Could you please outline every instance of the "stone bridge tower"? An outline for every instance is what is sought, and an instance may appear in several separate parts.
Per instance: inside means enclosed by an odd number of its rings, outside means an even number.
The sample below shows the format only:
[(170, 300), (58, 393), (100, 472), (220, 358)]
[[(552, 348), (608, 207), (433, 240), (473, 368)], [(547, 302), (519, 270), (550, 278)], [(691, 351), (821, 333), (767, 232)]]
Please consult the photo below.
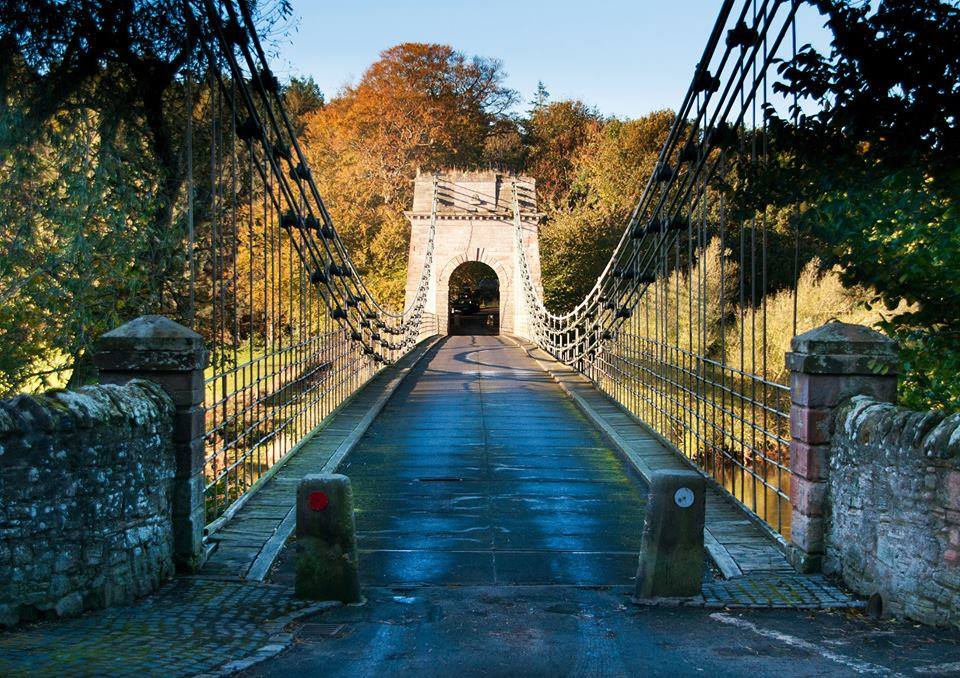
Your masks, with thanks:
[(530, 324), (523, 301), (523, 289), (518, 277), (519, 260), (514, 229), (512, 183), (516, 180), (523, 232), (523, 244), (532, 278), (542, 293), (538, 233), (541, 214), (537, 211), (535, 181), (531, 178), (491, 171), (463, 172), (446, 170), (436, 174), (419, 174), (416, 180), (412, 210), (405, 214), (412, 224), (406, 287), (406, 303), (410, 303), (416, 293), (428, 241), (435, 178), (438, 183), (438, 210), (434, 260), (425, 311), (436, 314), (439, 334), (448, 334), (449, 288), (451, 276), (459, 265), (473, 261), (483, 262), (495, 271), (499, 283), (499, 324), (501, 333), (528, 337)]

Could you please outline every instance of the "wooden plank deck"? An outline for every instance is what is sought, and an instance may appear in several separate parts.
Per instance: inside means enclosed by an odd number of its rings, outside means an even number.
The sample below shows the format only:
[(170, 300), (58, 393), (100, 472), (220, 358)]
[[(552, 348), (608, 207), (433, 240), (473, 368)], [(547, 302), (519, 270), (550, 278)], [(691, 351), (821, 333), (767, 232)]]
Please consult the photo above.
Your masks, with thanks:
[(221, 528), (208, 538), (211, 545), (211, 552), (201, 571), (201, 575), (263, 581), (283, 544), (292, 532), (295, 522), (294, 504), (297, 485), (302, 477), (309, 474), (334, 472), (363, 435), (407, 374), (437, 341), (431, 339), (421, 343), (396, 364), (381, 371), (329, 417), (329, 422), (283, 464), (281, 468)]
[[(538, 347), (528, 342), (514, 338), (516, 342), (556, 381), (586, 415), (609, 439), (615, 447), (646, 481), (658, 470), (691, 469), (689, 462), (654, 436), (618, 403), (602, 392), (586, 377), (558, 361)], [(725, 495), (715, 482), (708, 478), (706, 504), (705, 548), (726, 578), (756, 573), (794, 573), (793, 569), (775, 538), (744, 510)]]

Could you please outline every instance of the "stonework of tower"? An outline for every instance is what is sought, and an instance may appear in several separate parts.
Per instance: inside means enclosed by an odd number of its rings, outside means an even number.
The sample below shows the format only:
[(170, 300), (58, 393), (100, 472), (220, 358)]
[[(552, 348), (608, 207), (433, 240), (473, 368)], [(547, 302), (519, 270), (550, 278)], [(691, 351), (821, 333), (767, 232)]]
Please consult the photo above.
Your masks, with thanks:
[(468, 172), (445, 170), (437, 173), (419, 174), (415, 182), (412, 210), (405, 213), (411, 224), (405, 303), (410, 304), (417, 290), (428, 242), (435, 181), (438, 188), (437, 226), (432, 267), (425, 311), (436, 315), (439, 334), (447, 334), (449, 283), (454, 270), (465, 262), (478, 261), (488, 265), (496, 272), (499, 283), (501, 333), (529, 337), (530, 324), (518, 275), (519, 258), (516, 243), (513, 205), (515, 184), (519, 201), (524, 247), (531, 278), (542, 295), (538, 232), (541, 215), (537, 210), (535, 182), (532, 178), (491, 171)]

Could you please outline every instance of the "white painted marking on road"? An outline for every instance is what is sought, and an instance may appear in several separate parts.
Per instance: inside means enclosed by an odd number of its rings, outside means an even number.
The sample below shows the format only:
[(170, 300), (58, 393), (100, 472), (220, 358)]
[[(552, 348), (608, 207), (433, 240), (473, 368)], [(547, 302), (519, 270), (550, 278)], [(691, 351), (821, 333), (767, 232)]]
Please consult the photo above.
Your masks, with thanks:
[(954, 661), (956, 662), (951, 662), (925, 666), (914, 669), (915, 673), (923, 675), (932, 674), (942, 675), (947, 674), (960, 673), (960, 661)]
[(762, 628), (747, 620), (724, 613), (714, 613), (709, 616), (716, 621), (752, 631), (757, 635), (779, 641), (784, 644), (817, 654), (824, 658), (844, 666), (860, 674), (902, 675), (882, 666), (859, 660), (834, 652), (818, 644), (772, 629)]

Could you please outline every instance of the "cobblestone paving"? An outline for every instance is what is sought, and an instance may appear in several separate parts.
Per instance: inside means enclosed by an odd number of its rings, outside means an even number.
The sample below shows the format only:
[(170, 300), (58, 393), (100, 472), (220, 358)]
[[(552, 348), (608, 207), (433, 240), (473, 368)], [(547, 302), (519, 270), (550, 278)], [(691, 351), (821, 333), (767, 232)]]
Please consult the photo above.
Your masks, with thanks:
[(702, 588), (702, 600), (705, 607), (820, 609), (861, 607), (863, 603), (839, 588), (822, 575), (772, 573), (747, 575), (730, 579), (705, 582)]
[(0, 633), (0, 676), (180, 676), (212, 671), (225, 664), (271, 647), (281, 649), (283, 618), (293, 612), (306, 610), (307, 604), (293, 598), (290, 589), (272, 585), (213, 580), (181, 578), (167, 584), (157, 593), (132, 606), (93, 612), (66, 621), (40, 623)]

